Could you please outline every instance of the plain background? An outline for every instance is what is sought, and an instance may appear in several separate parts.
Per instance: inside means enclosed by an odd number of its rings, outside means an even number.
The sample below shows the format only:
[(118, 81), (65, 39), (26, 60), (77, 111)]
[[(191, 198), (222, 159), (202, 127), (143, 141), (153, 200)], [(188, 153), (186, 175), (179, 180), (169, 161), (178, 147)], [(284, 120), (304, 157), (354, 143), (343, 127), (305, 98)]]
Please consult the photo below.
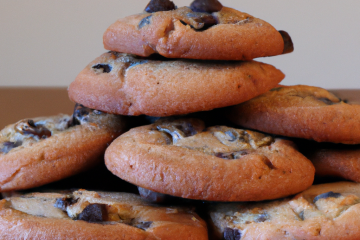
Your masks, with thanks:
[[(67, 87), (87, 64), (104, 52), (102, 41), (102, 36), (107, 27), (119, 18), (142, 11), (149, 0), (134, 0), (130, 1), (118, 0), (63, 0), (59, 1), (51, 0), (0, 0), (0, 87), (9, 86), (38, 86)], [(267, 21), (279, 30), (286, 30), (292, 37), (296, 49), (293, 53), (280, 56), (256, 59), (273, 65), (286, 73), (286, 78), (282, 83), (287, 85), (298, 84), (304, 84), (318, 86), (326, 88), (360, 88), (359, 74), (360, 70), (360, 1), (356, 0), (341, 1), (337, 0), (243, 0), (239, 1), (221, 0), (223, 5), (235, 8)], [(179, 7), (189, 5), (191, 1), (174, 0), (175, 4)]]

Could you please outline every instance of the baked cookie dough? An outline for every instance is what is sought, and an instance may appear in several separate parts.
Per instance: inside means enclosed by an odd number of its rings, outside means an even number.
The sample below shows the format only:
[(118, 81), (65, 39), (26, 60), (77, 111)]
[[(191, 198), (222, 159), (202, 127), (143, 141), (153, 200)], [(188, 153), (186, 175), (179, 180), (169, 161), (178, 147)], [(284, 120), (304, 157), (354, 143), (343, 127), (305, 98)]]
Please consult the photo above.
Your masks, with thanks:
[(352, 104), (348, 104), (323, 88), (301, 85), (295, 86), (283, 86), (275, 88), (264, 94), (234, 107), (230, 108), (227, 115), (232, 122), (245, 127), (258, 130), (269, 133), (292, 137), (302, 138), (314, 140), (318, 142), (328, 142), (350, 144), (360, 144), (360, 105)]
[(184, 198), (214, 201), (256, 201), (283, 197), (303, 191), (312, 184), (314, 177), (314, 168), (310, 161), (292, 147), (292, 142), (271, 137), (257, 132), (232, 128), (224, 126), (216, 126), (205, 128), (204, 122), (198, 119), (180, 119), (172, 121), (162, 120), (153, 124), (132, 129), (115, 140), (105, 152), (105, 164), (112, 173), (129, 182), (146, 189), (156, 192)]
[(285, 77), (281, 71), (270, 65), (254, 61), (241, 62), (178, 60), (143, 58), (123, 53), (110, 52), (102, 55), (87, 66), (70, 85), (68, 90), (70, 99), (91, 108), (111, 113), (126, 115), (132, 115), (165, 116), (178, 115), (224, 107), (241, 103), (265, 92), (276, 86)]
[(207, 230), (205, 222), (195, 213), (189, 209), (185, 208), (168, 206), (162, 207), (148, 204), (142, 201), (139, 196), (133, 194), (121, 193), (98, 192), (79, 190), (65, 193), (34, 193), (18, 197), (12, 197), (0, 200), (0, 238), (6, 239), (88, 239), (147, 240), (168, 240), (172, 239), (187, 240), (207, 240)]
[(134, 54), (141, 56), (149, 56), (156, 53), (168, 58), (181, 58), (211, 60), (250, 60), (259, 57), (272, 56), (284, 53), (292, 52), (294, 48), (290, 36), (284, 31), (278, 31), (270, 24), (260, 19), (254, 17), (246, 13), (238, 11), (232, 8), (224, 7), (217, 1), (194, 1), (190, 7), (184, 7), (176, 8), (172, 5), (162, 8), (155, 4), (157, 1), (151, 1), (143, 13), (137, 14), (120, 19), (110, 26), (104, 34), (103, 39), (105, 49), (120, 52), (124, 52)]
[(101, 161), (105, 150), (108, 144), (116, 137), (126, 130), (124, 117), (103, 113), (99, 111), (86, 108), (80, 105), (76, 105), (74, 112), (72, 116), (62, 114), (50, 117), (43, 117), (31, 119), (25, 119), (4, 128), (0, 133), (0, 192), (7, 191), (25, 189), (39, 186), (71, 176), (93, 166)]
[(344, 240), (359, 239), (360, 233), (359, 223), (360, 219), (360, 185), (356, 183), (344, 182), (316, 185), (292, 198), (274, 201), (258, 203), (231, 203), (215, 204), (210, 207), (210, 221), (209, 228), (213, 230), (214, 239), (237, 240), (244, 240), (249, 239), (253, 240), (260, 239), (276, 240), (285, 239), (328, 240)]

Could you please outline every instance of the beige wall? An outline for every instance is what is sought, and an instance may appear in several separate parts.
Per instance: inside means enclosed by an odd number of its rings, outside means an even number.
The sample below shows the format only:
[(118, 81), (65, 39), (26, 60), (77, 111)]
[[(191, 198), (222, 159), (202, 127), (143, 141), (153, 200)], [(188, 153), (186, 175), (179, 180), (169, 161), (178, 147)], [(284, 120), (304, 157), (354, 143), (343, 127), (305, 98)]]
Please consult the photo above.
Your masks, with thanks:
[[(105, 51), (102, 44), (102, 35), (106, 28), (118, 18), (142, 11), (148, 1), (142, 0), (125, 1), (119, 0), (0, 0), (0, 86), (67, 86), (88, 63)], [(359, 74), (360, 70), (360, 15), (358, 11), (360, 7), (360, 1), (356, 0), (341, 1), (337, 0), (240, 0), (236, 1), (222, 0), (223, 5), (230, 6), (268, 21), (278, 29), (288, 31), (292, 36), (296, 50), (288, 55), (259, 59), (272, 64), (283, 71), (287, 76), (283, 84), (304, 84), (313, 85), (329, 88), (360, 88)], [(178, 6), (188, 5), (191, 1), (174, 0)]]

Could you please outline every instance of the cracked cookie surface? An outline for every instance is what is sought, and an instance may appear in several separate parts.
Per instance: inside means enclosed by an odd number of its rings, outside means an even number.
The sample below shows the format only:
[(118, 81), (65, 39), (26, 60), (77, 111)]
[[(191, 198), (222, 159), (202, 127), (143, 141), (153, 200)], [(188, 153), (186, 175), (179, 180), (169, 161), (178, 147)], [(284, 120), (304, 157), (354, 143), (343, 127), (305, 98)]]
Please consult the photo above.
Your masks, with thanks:
[(333, 94), (322, 88), (302, 85), (294, 86), (283, 86), (275, 88), (251, 100), (230, 108), (227, 115), (231, 121), (242, 126), (258, 130), (269, 133), (292, 137), (304, 138), (314, 140), (320, 142), (328, 142), (350, 144), (360, 144), (360, 105), (354, 104), (348, 104)]
[(209, 60), (250, 60), (259, 57), (272, 56), (293, 51), (293, 46), (289, 35), (283, 31), (278, 31), (268, 23), (243, 12), (238, 11), (228, 7), (224, 7), (217, 1), (212, 1), (214, 6), (209, 6), (209, 0), (207, 4), (200, 1), (195, 1), (190, 7), (170, 8), (166, 11), (150, 11), (126, 17), (117, 21), (108, 28), (104, 34), (103, 39), (105, 49), (114, 51), (130, 53), (142, 56), (149, 56), (156, 53), (169, 58), (183, 58)]
[(91, 108), (111, 113), (126, 115), (171, 116), (209, 110), (241, 103), (265, 92), (277, 85), (285, 77), (281, 71), (270, 65), (254, 61), (244, 62), (239, 62), (180, 60), (176, 60), (152, 57), (153, 58), (143, 58), (123, 53), (110, 52), (102, 55), (87, 66), (70, 85), (68, 90), (70, 99)]
[(73, 175), (94, 165), (100, 161), (107, 145), (117, 136), (126, 130), (123, 117), (117, 116), (86, 108), (80, 105), (76, 105), (72, 116), (64, 115), (60, 115), (49, 117), (42, 117), (31, 119), (25, 119), (4, 128), (0, 133), (0, 191), (7, 191), (25, 189), (42, 185), (51, 182)]
[(223, 239), (227, 240), (234, 239), (240, 240), (251, 239), (307, 239), (311, 240), (332, 239), (358, 239), (360, 232), (358, 225), (360, 206), (360, 185), (355, 183), (345, 182), (338, 182), (338, 183), (315, 185), (292, 198), (278, 200), (252, 204), (248, 203), (243, 203), (215, 204), (211, 206), (209, 212), (211, 220), (210, 221), (217, 239)]
[(0, 234), (2, 238), (9, 239), (120, 239), (154, 239), (163, 240), (172, 239), (207, 240), (207, 226), (198, 215), (189, 208), (172, 206), (162, 207), (142, 201), (140, 197), (134, 194), (86, 191), (81, 189), (77, 191), (68, 191), (64, 193), (33, 193), (21, 196), (7, 198), (0, 201)]
[(257, 132), (232, 128), (224, 126), (218, 126), (206, 127), (203, 121), (199, 119), (180, 119), (176, 120), (161, 120), (153, 124), (132, 129), (115, 140), (105, 152), (105, 163), (109, 170), (121, 178), (143, 188), (161, 193), (185, 198), (218, 201), (255, 201), (282, 197), (297, 193), (309, 187), (312, 183), (314, 175), (314, 168), (310, 161), (294, 149), (290, 141), (273, 138)]

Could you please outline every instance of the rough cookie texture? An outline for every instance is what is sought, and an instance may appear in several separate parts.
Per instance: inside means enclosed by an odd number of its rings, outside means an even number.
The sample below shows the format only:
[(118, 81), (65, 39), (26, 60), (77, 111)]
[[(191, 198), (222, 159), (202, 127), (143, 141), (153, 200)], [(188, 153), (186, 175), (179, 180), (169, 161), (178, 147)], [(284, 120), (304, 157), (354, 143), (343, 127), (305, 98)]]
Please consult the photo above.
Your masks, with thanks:
[(6, 127), (0, 132), (0, 191), (7, 191), (25, 189), (38, 186), (64, 178), (75, 174), (97, 164), (101, 159), (107, 145), (116, 137), (126, 130), (124, 118), (122, 117), (104, 113), (77, 105), (72, 116), (62, 115), (22, 120)]
[(206, 224), (192, 211), (186, 208), (176, 207), (160, 207), (141, 201), (140, 197), (133, 194), (121, 193), (98, 192), (79, 190), (68, 194), (54, 193), (34, 193), (18, 197), (7, 198), (0, 201), (0, 239), (116, 239), (120, 240), (135, 239), (159, 239), (172, 239), (207, 240)]
[(239, 125), (269, 133), (292, 137), (311, 139), (320, 142), (328, 142), (350, 144), (360, 144), (360, 105), (346, 103), (331, 93), (326, 90), (321, 88), (301, 85), (295, 86), (283, 86), (275, 88), (268, 92), (248, 101), (233, 107), (229, 109), (228, 116), (230, 120)]
[(72, 101), (78, 102), (88, 107), (111, 113), (126, 115), (138, 115), (143, 114), (151, 116), (167, 116), (185, 114), (193, 112), (204, 111), (236, 104), (246, 101), (269, 90), (278, 84), (284, 77), (283, 73), (270, 65), (254, 61), (244, 62), (225, 62), (178, 60), (144, 58), (122, 53), (110, 52), (102, 55), (87, 66), (69, 86), (69, 96)]
[(267, 239), (271, 240), (286, 239), (326, 240), (333, 239), (359, 239), (360, 233), (359, 223), (360, 217), (360, 185), (355, 183), (345, 182), (328, 184), (316, 185), (292, 198), (268, 202), (250, 204), (246, 203), (215, 204), (210, 207), (210, 224), (213, 230), (214, 239), (226, 239), (224, 240)]
[(205, 129), (204, 123), (198, 119), (181, 119), (170, 122), (166, 121), (160, 121), (153, 124), (132, 129), (115, 140), (105, 152), (105, 163), (109, 170), (121, 178), (143, 188), (160, 193), (186, 198), (219, 201), (254, 201), (279, 198), (300, 192), (311, 185), (314, 177), (314, 168), (311, 162), (293, 148), (290, 141), (274, 139), (269, 136), (251, 131), (231, 128), (223, 126), (216, 126)]
[(183, 7), (170, 11), (163, 11), (150, 13), (146, 12), (126, 17), (117, 21), (108, 28), (104, 34), (103, 39), (105, 49), (114, 51), (130, 53), (142, 56), (149, 56), (156, 53), (169, 58), (184, 58), (210, 60), (250, 60), (259, 57), (272, 56), (290, 52), (294, 49), (288, 34), (283, 35), (267, 22), (242, 12), (230, 8), (224, 7), (216, 0), (214, 7), (196, 3), (202, 1), (196, 1), (189, 7)]

